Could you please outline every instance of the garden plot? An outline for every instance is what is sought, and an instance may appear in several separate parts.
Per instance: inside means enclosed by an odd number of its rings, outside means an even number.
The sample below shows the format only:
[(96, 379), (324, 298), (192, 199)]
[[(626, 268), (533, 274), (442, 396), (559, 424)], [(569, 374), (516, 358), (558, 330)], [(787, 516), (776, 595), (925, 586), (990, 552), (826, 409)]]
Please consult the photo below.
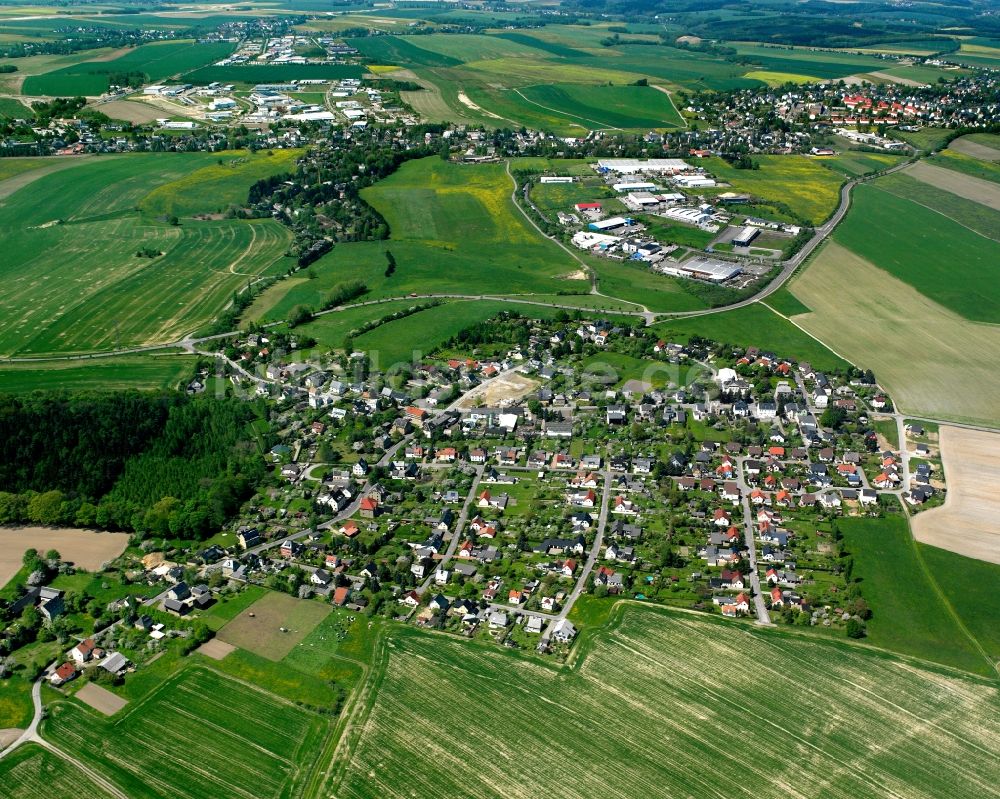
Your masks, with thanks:
[(216, 636), (222, 641), (274, 661), (281, 660), (315, 628), (331, 611), (330, 607), (311, 600), (300, 600), (282, 593), (272, 592), (264, 596), (223, 627)]

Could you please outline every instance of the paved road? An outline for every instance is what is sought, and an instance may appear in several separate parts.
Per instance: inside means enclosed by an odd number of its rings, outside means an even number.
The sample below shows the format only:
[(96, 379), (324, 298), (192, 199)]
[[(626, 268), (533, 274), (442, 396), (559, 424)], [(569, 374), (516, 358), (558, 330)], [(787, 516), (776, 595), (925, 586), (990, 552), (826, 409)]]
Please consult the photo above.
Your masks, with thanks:
[(749, 575), (756, 613), (756, 623), (764, 625), (771, 624), (768, 610), (762, 594), (757, 565), (757, 558), (754, 534), (754, 519), (749, 500), (750, 488), (746, 482), (744, 466), (745, 458), (740, 457), (736, 459), (737, 467), (737, 480), (741, 495), (740, 503), (742, 508), (745, 543), (748, 553), (748, 558), (750, 566)]
[[(485, 467), (480, 465), (476, 467), (476, 474), (460, 513), (447, 549), (443, 556), (436, 564), (436, 568), (443, 568), (453, 557), (468, 520), (472, 508), (478, 493), (480, 483)], [(423, 583), (418, 587), (417, 592), (423, 595), (429, 587), (434, 577), (433, 573), (426, 577)]]
[(542, 635), (541, 641), (546, 644), (549, 640), (556, 621), (567, 618), (575, 602), (584, 591), (588, 577), (593, 570), (599, 558), (609, 512), (612, 477), (609, 467), (605, 466), (603, 473), (603, 485), (600, 508), (594, 542), (591, 548), (587, 559), (575, 585), (560, 611), (556, 616), (548, 616), (551, 620)]

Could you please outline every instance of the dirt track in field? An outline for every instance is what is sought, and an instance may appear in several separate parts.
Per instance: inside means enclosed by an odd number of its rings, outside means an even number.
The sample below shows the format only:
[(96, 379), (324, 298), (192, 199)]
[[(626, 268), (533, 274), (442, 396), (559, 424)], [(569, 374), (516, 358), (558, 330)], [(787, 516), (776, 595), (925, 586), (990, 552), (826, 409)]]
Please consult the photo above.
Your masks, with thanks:
[(1000, 497), (1000, 434), (943, 426), (940, 430), (940, 446), (948, 492), (945, 505), (918, 513), (911, 521), (916, 540), (970, 557), (1000, 564)]

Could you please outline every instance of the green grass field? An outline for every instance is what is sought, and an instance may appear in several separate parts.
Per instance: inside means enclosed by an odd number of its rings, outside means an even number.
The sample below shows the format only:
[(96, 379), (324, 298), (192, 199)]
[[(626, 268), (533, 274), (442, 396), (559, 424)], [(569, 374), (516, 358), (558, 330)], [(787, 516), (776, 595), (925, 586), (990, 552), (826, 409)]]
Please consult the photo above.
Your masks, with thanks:
[(264, 82), (284, 83), (294, 80), (309, 79), (338, 80), (346, 78), (361, 78), (366, 71), (361, 66), (341, 64), (268, 64), (266, 65), (253, 65), (207, 66), (188, 72), (182, 76), (185, 81), (198, 85), (204, 85), (212, 82), (235, 83), (251, 85)]
[(984, 279), (1000, 258), (1000, 245), (917, 203), (879, 190), (877, 180), (874, 185), (859, 185), (852, 194), (852, 209), (833, 235), (835, 241), (907, 283), (936, 302), (973, 321), (1000, 322), (1000, 281)]
[(892, 154), (845, 150), (832, 157), (824, 157), (818, 161), (833, 170), (849, 177), (868, 175), (891, 167), (901, 162), (905, 157)]
[[(8, 257), (0, 265), (0, 353), (12, 355), (78, 352), (171, 341), (202, 328), (226, 306), (234, 292), (261, 275), (287, 270), (284, 254), (292, 236), (275, 220), (185, 219), (176, 227), (157, 212), (173, 205), (186, 212), (214, 213), (221, 203), (239, 200), (236, 182), (226, 170), (241, 174), (248, 188), (257, 167), (269, 175), (275, 163), (264, 155), (233, 167), (219, 167), (217, 162), (240, 162), (244, 154), (234, 151), (223, 154), (146, 154), (83, 160), (64, 171), (44, 175), (11, 195), (0, 209), (0, 230)], [(159, 258), (136, 257), (141, 247), (161, 252)], [(200, 194), (198, 173), (212, 193)], [(153, 214), (141, 210), (151, 194)]]
[(220, 799), (272, 798), (299, 796), (300, 782), (313, 763), (326, 726), (324, 718), (268, 693), (265, 687), (239, 682), (205, 668), (187, 667), (161, 683), (140, 702), (131, 702), (119, 716), (110, 720), (76, 702), (55, 702), (43, 727), (43, 735), (111, 781), (132, 799), (172, 796), (211, 796)]
[[(935, 577), (948, 574), (948, 570), (929, 571), (920, 555), (929, 547), (917, 548), (905, 518), (899, 516), (882, 519), (842, 519), (839, 523), (846, 549), (854, 561), (853, 577), (860, 580), (862, 593), (875, 613), (868, 624), (868, 639), (875, 645), (986, 676), (996, 676), (991, 664), (964, 631), (938, 588)], [(959, 571), (949, 577), (954, 588), (973, 582)], [(988, 633), (990, 644), (996, 645), (995, 633)], [(985, 609), (972, 612), (979, 615), (991, 612)], [(988, 572), (996, 577), (997, 566)], [(963, 607), (971, 608), (966, 599)]]
[(557, 313), (556, 309), (538, 306), (484, 300), (480, 301), (458, 301), (425, 310), (399, 320), (386, 323), (354, 339), (354, 347), (368, 353), (376, 367), (384, 369), (396, 364), (418, 361), (431, 350), (465, 328), (488, 319), (502, 311), (516, 312), (531, 318), (550, 318)]
[[(624, 86), (585, 86), (570, 84), (542, 84), (509, 90), (505, 99), (508, 104), (525, 106), (522, 111), (503, 110), (504, 115), (511, 113), (515, 119), (552, 115), (552, 125), (558, 130), (569, 128), (627, 130), (667, 129), (683, 126), (683, 120), (667, 95), (652, 87)], [(486, 100), (488, 110), (496, 110)]]
[(994, 182), (1000, 182), (1000, 163), (980, 159), (952, 149), (947, 149), (937, 154), (931, 161), (935, 166), (940, 166), (975, 177)]
[(814, 50), (803, 47), (775, 46), (750, 43), (741, 43), (736, 45), (738, 54), (750, 58), (765, 69), (781, 73), (815, 76), (822, 79), (839, 78), (854, 74), (878, 70), (886, 66), (886, 62), (873, 56), (850, 52), (836, 52), (828, 50)]
[(918, 203), (985, 237), (1000, 241), (1000, 212), (983, 204), (959, 196), (935, 185), (931, 181), (920, 180), (902, 172), (878, 178), (876, 186), (902, 199)]
[(27, 363), (13, 364), (0, 362), (0, 393), (25, 393), (37, 390), (58, 390), (69, 386), (81, 390), (164, 389), (177, 387), (181, 382), (192, 379), (197, 358), (191, 356), (156, 352), (143, 355), (103, 358), (90, 361), (54, 361), (43, 363)]
[(997, 666), (1000, 667), (1000, 613), (991, 599), (1000, 578), (1000, 565), (965, 557), (936, 547), (917, 543), (918, 552), (945, 598), (967, 629)]
[[(996, 686), (956, 673), (944, 674), (855, 645), (710, 620), (696, 615), (655, 611), (632, 606), (614, 614), (611, 626), (584, 641), (572, 668), (560, 670), (539, 660), (486, 646), (398, 627), (388, 635), (388, 660), (374, 678), (349, 728), (350, 751), (336, 763), (328, 793), (339, 797), (592, 796), (631, 797), (726, 796), (787, 797), (790, 783), (798, 795), (841, 799), (882, 796), (996, 796), (997, 761), (991, 743), (999, 734)], [(742, 740), (759, 741), (752, 758), (733, 742), (734, 730)]]
[(33, 715), (33, 707), (31, 699), (31, 685), (24, 679), (23, 675), (15, 675), (0, 681), (0, 725), (0, 729), (9, 728), (25, 728), (30, 722)]
[(846, 369), (848, 365), (820, 343), (760, 303), (755, 304), (736, 310), (681, 319), (674, 319), (657, 324), (655, 328), (660, 336), (666, 339), (686, 339), (695, 334), (716, 341), (742, 347), (754, 346), (775, 352), (778, 356), (792, 358), (798, 361), (807, 361), (817, 368), (829, 371)]
[(27, 119), (29, 120), (33, 118), (33, 112), (26, 106), (18, 100), (11, 98), (0, 98), (0, 119)]
[(129, 73), (143, 73), (147, 82), (159, 81), (180, 75), (225, 57), (232, 52), (232, 45), (225, 43), (197, 43), (191, 39), (144, 44), (117, 58), (107, 61), (86, 61), (38, 75), (28, 77), (24, 82), (23, 93), (27, 95), (72, 96), (76, 95), (95, 96), (107, 91), (111, 78)]
[(143, 199), (140, 206), (143, 212), (151, 216), (191, 216), (201, 213), (225, 212), (230, 205), (242, 205), (246, 203), (249, 186), (255, 181), (276, 175), (295, 171), (297, 159), (304, 153), (300, 148), (242, 154), (236, 158), (219, 159), (216, 163), (203, 167), (172, 181), (158, 186)]
[(28, 172), (48, 166), (51, 162), (49, 158), (2, 158), (0, 161), (0, 182)]
[[(1000, 377), (985, 353), (1000, 349), (1000, 326), (970, 322), (905, 282), (829, 239), (807, 266), (789, 285), (790, 292), (812, 312), (795, 316), (795, 322), (861, 368), (872, 368), (899, 408), (917, 416), (996, 426), (998, 419), (995, 398), (1000, 390)], [(867, 231), (875, 241), (886, 232), (884, 228), (872, 226)]]
[(26, 744), (0, 762), (0, 782), (4, 787), (4, 796), (8, 799), (40, 799), (78, 794), (94, 799), (111, 799), (112, 795), (99, 786), (68, 761), (36, 744)]
[[(707, 308), (707, 303), (689, 291), (684, 279), (653, 273), (646, 265), (633, 262), (618, 262), (594, 256), (586, 258), (598, 275), (600, 292), (610, 298), (618, 298), (645, 306), (652, 311), (686, 311)], [(609, 299), (607, 304), (614, 305), (615, 301)]]
[[(263, 294), (249, 311), (250, 318), (283, 319), (296, 304), (319, 308), (334, 286), (350, 280), (362, 280), (370, 288), (366, 300), (383, 297), (402, 298), (411, 293), (510, 294), (555, 293), (561, 290), (586, 289), (586, 280), (565, 278), (580, 268), (570, 256), (536, 232), (514, 206), (510, 197), (513, 186), (502, 165), (461, 166), (432, 158), (409, 162), (388, 178), (363, 191), (363, 197), (382, 213), (391, 228), (389, 241), (342, 243), (312, 266), (316, 279), (297, 278), (280, 282)], [(398, 263), (393, 276), (385, 277), (387, 249)], [(377, 305), (373, 307), (373, 319), (385, 314)]]

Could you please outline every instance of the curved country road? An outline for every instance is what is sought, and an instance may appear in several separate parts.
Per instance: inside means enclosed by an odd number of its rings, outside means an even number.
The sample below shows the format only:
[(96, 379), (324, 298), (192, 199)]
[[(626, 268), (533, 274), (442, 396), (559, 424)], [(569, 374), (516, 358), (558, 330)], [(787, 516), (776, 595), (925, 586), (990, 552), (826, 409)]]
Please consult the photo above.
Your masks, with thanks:
[[(782, 287), (802, 264), (833, 231), (847, 213), (851, 205), (850, 195), (853, 188), (876, 177), (898, 171), (910, 165), (913, 161), (906, 161), (879, 174), (850, 180), (841, 187), (839, 207), (827, 221), (816, 229), (814, 235), (794, 256), (783, 263), (781, 272), (771, 281), (750, 297), (731, 304), (696, 311), (653, 312), (634, 302), (601, 294), (597, 291), (596, 280), (592, 268), (562, 242), (545, 234), (518, 203), (516, 181), (511, 199), (520, 212), (536, 231), (555, 243), (572, 257), (592, 276), (591, 296), (607, 297), (609, 304), (617, 302), (640, 307), (644, 310), (612, 310), (608, 308), (587, 308), (576, 305), (551, 303), (531, 300), (529, 294), (523, 297), (482, 294), (438, 293), (411, 294), (377, 299), (342, 306), (315, 313), (319, 316), (367, 306), (408, 299), (438, 299), (481, 300), (543, 306), (571, 311), (595, 311), (642, 318), (647, 326), (664, 319), (691, 317), (722, 313), (751, 305), (769, 296)], [(234, 331), (202, 337), (189, 336), (177, 341), (83, 354), (28, 357), (9, 357), (1, 360), (7, 363), (43, 363), (53, 361), (82, 361), (172, 349), (181, 349), (194, 354), (196, 345), (237, 335), (242, 331)], [(276, 326), (283, 322), (274, 322), (265, 326)]]

